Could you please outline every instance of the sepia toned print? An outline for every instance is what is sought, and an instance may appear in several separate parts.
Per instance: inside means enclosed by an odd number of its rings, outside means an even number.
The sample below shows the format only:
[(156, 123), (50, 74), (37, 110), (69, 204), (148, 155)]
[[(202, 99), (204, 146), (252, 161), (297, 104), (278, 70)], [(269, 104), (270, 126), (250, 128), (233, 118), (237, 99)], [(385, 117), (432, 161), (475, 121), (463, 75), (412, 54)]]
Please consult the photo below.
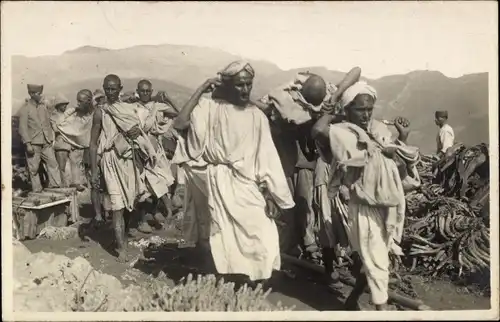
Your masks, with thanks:
[(2, 240), (3, 292), (3, 310), (5, 320), (65, 320), (306, 319), (310, 320), (498, 318), (498, 191), (497, 89), (493, 3), (483, 2), (310, 2), (172, 3), (106, 2), (2, 2)]

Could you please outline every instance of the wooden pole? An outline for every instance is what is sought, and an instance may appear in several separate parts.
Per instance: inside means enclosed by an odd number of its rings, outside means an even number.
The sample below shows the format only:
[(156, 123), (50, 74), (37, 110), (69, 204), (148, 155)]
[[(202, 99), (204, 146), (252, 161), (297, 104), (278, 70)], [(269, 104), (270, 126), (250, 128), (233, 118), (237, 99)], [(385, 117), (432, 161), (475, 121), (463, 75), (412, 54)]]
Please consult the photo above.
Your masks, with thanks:
[[(390, 300), (403, 306), (415, 310), (420, 311), (431, 310), (431, 308), (418, 299), (412, 299), (405, 296), (399, 294), (393, 291), (389, 291), (388, 294)], [(301, 267), (314, 271), (318, 273), (324, 273), (324, 268), (321, 266), (299, 259), (293, 257), (287, 254), (281, 253), (281, 256), (283, 260)], [(340, 275), (340, 280), (343, 284), (354, 287), (355, 283), (355, 279), (351, 277), (344, 276)], [(369, 290), (366, 291), (369, 293)]]

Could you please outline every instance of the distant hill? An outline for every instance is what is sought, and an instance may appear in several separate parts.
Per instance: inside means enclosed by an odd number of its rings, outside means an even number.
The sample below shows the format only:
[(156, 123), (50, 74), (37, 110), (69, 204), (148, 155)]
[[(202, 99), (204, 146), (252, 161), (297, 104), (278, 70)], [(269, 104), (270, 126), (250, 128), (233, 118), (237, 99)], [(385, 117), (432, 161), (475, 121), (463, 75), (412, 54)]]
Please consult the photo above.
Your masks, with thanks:
[[(63, 94), (70, 102), (70, 104), (76, 104), (76, 95), (79, 90), (84, 89), (90, 89), (92, 92), (97, 89), (102, 89), (102, 78), (97, 78), (95, 79), (88, 79), (56, 87), (49, 87), (44, 92), (45, 97), (51, 97), (58, 93)], [(192, 94), (192, 90), (186, 87), (168, 81), (155, 79), (148, 79), (152, 82), (154, 91), (165, 90), (176, 104), (180, 106), (186, 102)], [(123, 78), (122, 80), (124, 88), (123, 92), (135, 90), (138, 82), (143, 78)], [(14, 117), (18, 113), (20, 108), (24, 102), (24, 100), (14, 98), (12, 114)]]
[(85, 54), (98, 53), (102, 52), (109, 51), (109, 49), (100, 47), (90, 46), (81, 46), (83, 47), (79, 47), (73, 50), (69, 50), (64, 53), (67, 54)]
[(426, 71), (417, 71), (404, 75), (391, 76), (372, 81), (373, 86), (377, 89), (379, 97), (378, 104), (382, 108), (375, 114), (378, 116), (382, 115), (386, 118), (392, 118), (399, 115), (409, 118), (412, 123), (412, 133), (409, 140), (420, 147), (424, 151), (431, 151), (435, 149), (437, 128), (434, 123), (434, 111), (439, 110), (447, 110), (449, 114), (449, 121), (454, 129), (457, 140), (469, 145), (485, 142), (489, 143), (489, 108), (488, 77), (487, 73), (468, 75), (458, 78), (449, 78), (438, 72)]
[[(133, 90), (140, 79), (146, 77), (152, 80), (155, 89), (165, 89), (178, 104), (183, 104), (200, 84), (230, 62), (241, 57), (216, 49), (190, 46), (160, 45), (158, 46), (139, 46), (117, 50), (88, 46), (81, 47), (56, 56), (29, 57), (17, 56), (12, 57), (13, 113), (26, 96), (26, 84), (30, 82), (45, 84), (46, 95), (63, 92), (72, 102), (78, 90), (84, 88), (94, 90), (101, 87), (103, 77), (110, 72), (120, 75), (123, 79), (125, 90)], [(380, 108), (375, 113), (376, 117), (392, 118), (399, 115), (409, 118), (412, 123), (413, 132), (409, 141), (419, 146), (425, 153), (435, 150), (435, 138), (437, 130), (434, 121), (434, 110), (448, 110), (450, 114), (450, 122), (456, 132), (457, 140), (470, 144), (489, 141), (488, 94), (488, 73), (466, 75), (459, 78), (449, 78), (437, 71), (415, 71), (404, 75), (393, 75), (367, 81), (377, 89), (379, 98), (377, 104)], [(329, 81), (336, 82), (341, 80), (346, 71), (332, 71), (322, 67), (307, 67), (284, 71), (271, 62), (250, 60), (256, 70), (256, 78), (252, 96), (257, 99), (275, 87), (291, 80), (298, 71), (308, 71), (319, 74)]]
[[(87, 46), (76, 49), (58, 56), (46, 56), (36, 57), (12, 56), (12, 83), (20, 86), (13, 86), (13, 97), (25, 97), (25, 85), (30, 82), (37, 82), (44, 83), (47, 89), (54, 88), (80, 81), (84, 79), (96, 79), (110, 73), (117, 74), (124, 78), (147, 78), (168, 80), (189, 88), (195, 88), (208, 78), (214, 76), (219, 70), (230, 62), (242, 58), (216, 49), (190, 46), (161, 45), (157, 46), (139, 46), (116, 50), (105, 50)], [(251, 61), (259, 77), (266, 77), (281, 70), (276, 66), (268, 61)]]
[[(484, 73), (467, 75), (457, 78), (449, 78), (437, 71), (416, 71), (403, 75), (392, 75), (373, 80), (363, 79), (376, 88), (378, 95), (378, 99), (376, 104), (379, 108), (374, 112), (375, 117), (389, 119), (401, 116), (408, 118), (412, 124), (412, 133), (410, 137), (410, 143), (416, 144), (426, 153), (434, 151), (436, 146), (437, 127), (434, 123), (434, 111), (439, 110), (448, 110), (450, 116), (449, 121), (454, 129), (457, 140), (469, 145), (485, 142), (489, 142), (489, 113), (488, 74)], [(327, 81), (338, 83), (344, 77), (345, 73), (336, 71), (331, 71), (323, 67), (306, 67), (298, 69), (279, 72), (261, 81), (253, 88), (259, 95), (263, 95), (270, 89), (290, 81), (299, 71), (309, 71), (324, 77)]]

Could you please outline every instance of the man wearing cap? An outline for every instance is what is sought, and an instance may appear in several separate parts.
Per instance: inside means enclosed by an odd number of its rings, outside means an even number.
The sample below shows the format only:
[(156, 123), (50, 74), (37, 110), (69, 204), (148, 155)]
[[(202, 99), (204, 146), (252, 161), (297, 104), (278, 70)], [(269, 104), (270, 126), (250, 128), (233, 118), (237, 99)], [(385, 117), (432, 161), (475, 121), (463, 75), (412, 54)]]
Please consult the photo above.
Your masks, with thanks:
[(439, 129), (438, 134), (436, 139), (437, 143), (437, 153), (440, 158), (445, 154), (448, 149), (454, 145), (454, 141), (455, 137), (453, 129), (448, 123), (448, 111), (435, 111), (435, 122)]
[[(83, 169), (84, 155), (84, 151), (89, 148), (90, 140), (90, 132), (92, 124), (93, 103), (92, 98), (92, 91), (85, 89), (78, 92), (76, 97), (77, 103), (76, 107), (66, 108), (69, 101), (58, 96), (59, 102), (65, 103), (63, 108), (61, 104), (57, 104), (52, 116), (52, 125), (56, 135), (54, 146), (56, 153), (56, 157), (58, 161), (63, 183), (66, 186), (76, 187), (79, 191), (83, 191), (85, 182)], [(69, 159), (71, 174), (71, 183), (67, 183), (65, 171), (66, 169), (66, 164)]]
[(174, 122), (175, 129), (182, 133), (173, 159), (173, 163), (182, 164), (186, 175), (186, 187), (183, 232), (183, 239), (189, 244), (197, 244), (202, 249), (209, 245), (218, 274), (244, 274), (252, 281), (270, 279), (273, 269), (280, 269), (280, 254), (278, 233), (274, 219), (278, 209), (293, 209), (294, 203), (277, 152), (272, 139), (268, 120), (262, 111), (249, 101), (255, 73), (251, 65), (246, 61), (235, 61), (221, 71), (218, 78), (210, 79), (201, 85), (182, 109)]
[[(317, 157), (316, 148), (310, 134), (311, 128), (316, 116), (323, 107), (325, 102), (329, 102), (334, 93), (338, 98), (346, 87), (338, 87), (326, 82), (321, 76), (307, 72), (301, 72), (296, 75), (295, 80), (287, 84), (274, 89), (260, 100), (259, 107), (267, 114), (271, 121), (271, 128), (273, 132), (273, 139), (276, 145), (291, 190), (296, 204), (293, 215), (283, 217), (284, 225), (280, 230), (280, 240), (283, 251), (291, 255), (298, 255), (300, 247), (305, 255), (309, 255), (317, 249), (314, 231), (315, 222), (313, 204), (314, 182), (314, 173)], [(351, 70), (342, 83), (347, 87), (359, 80), (360, 68), (356, 67)]]
[(43, 89), (43, 85), (28, 84), (27, 87), (30, 98), (20, 110), (19, 127), (19, 133), (25, 146), (26, 150), (27, 163), (33, 191), (40, 192), (43, 188), (38, 173), (41, 161), (45, 162), (47, 169), (49, 187), (58, 187), (62, 184), (58, 165), (53, 148), (54, 134), (53, 130), (51, 126), (49, 113), (47, 107), (47, 102), (42, 97)]

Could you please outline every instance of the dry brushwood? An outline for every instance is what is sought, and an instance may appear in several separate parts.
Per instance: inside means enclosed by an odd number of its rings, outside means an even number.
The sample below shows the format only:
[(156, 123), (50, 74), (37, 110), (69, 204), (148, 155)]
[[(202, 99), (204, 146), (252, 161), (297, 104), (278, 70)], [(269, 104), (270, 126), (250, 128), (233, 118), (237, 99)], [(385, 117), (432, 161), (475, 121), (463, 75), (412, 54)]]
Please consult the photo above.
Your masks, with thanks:
[(279, 301), (276, 306), (267, 301), (267, 297), (271, 290), (264, 292), (260, 283), (255, 289), (249, 288), (246, 284), (236, 291), (234, 282), (227, 283), (222, 279), (218, 280), (214, 275), (197, 275), (195, 280), (192, 274), (189, 274), (184, 282), (172, 288), (160, 283), (153, 283), (149, 287), (149, 292), (144, 296), (140, 296), (141, 300), (127, 310), (138, 311), (278, 311), (291, 310), (294, 308), (283, 307)]
[[(407, 258), (411, 263), (410, 271), (420, 271), (422, 274), (436, 276), (453, 271), (459, 275), (488, 269), (490, 264), (489, 255), (489, 228), (485, 219), (489, 219), (489, 214), (484, 214), (485, 206), (489, 196), (489, 182), (483, 180), (483, 186), (476, 190), (471, 182), (475, 179), (474, 175), (484, 177), (484, 164), (489, 163), (484, 158), (487, 153), (487, 147), (482, 144), (471, 148), (459, 144), (443, 159), (436, 162), (431, 158), (422, 158), (424, 164), (419, 165), (419, 171), (427, 171), (421, 174), (422, 178), (426, 178), (421, 189), (407, 195), (407, 213), (404, 234), (404, 242), (407, 253)], [(472, 196), (472, 202), (465, 202), (463, 195)], [(434, 175), (429, 175), (429, 169), (435, 169)]]
[(246, 285), (235, 291), (235, 283), (225, 283), (223, 279), (218, 280), (214, 275), (203, 276), (199, 275), (194, 279), (190, 273), (186, 280), (173, 287), (168, 284), (168, 280), (161, 278), (152, 279), (147, 283), (139, 285), (131, 285), (124, 288), (117, 278), (94, 270), (88, 261), (83, 258), (70, 259), (66, 256), (49, 253), (39, 253), (31, 254), (20, 242), (15, 242), (14, 291), (15, 312), (76, 311), (80, 312), (115, 311), (272, 311), (293, 310), (280, 304), (274, 305), (267, 300), (270, 290), (264, 292), (260, 284), (254, 289)]

